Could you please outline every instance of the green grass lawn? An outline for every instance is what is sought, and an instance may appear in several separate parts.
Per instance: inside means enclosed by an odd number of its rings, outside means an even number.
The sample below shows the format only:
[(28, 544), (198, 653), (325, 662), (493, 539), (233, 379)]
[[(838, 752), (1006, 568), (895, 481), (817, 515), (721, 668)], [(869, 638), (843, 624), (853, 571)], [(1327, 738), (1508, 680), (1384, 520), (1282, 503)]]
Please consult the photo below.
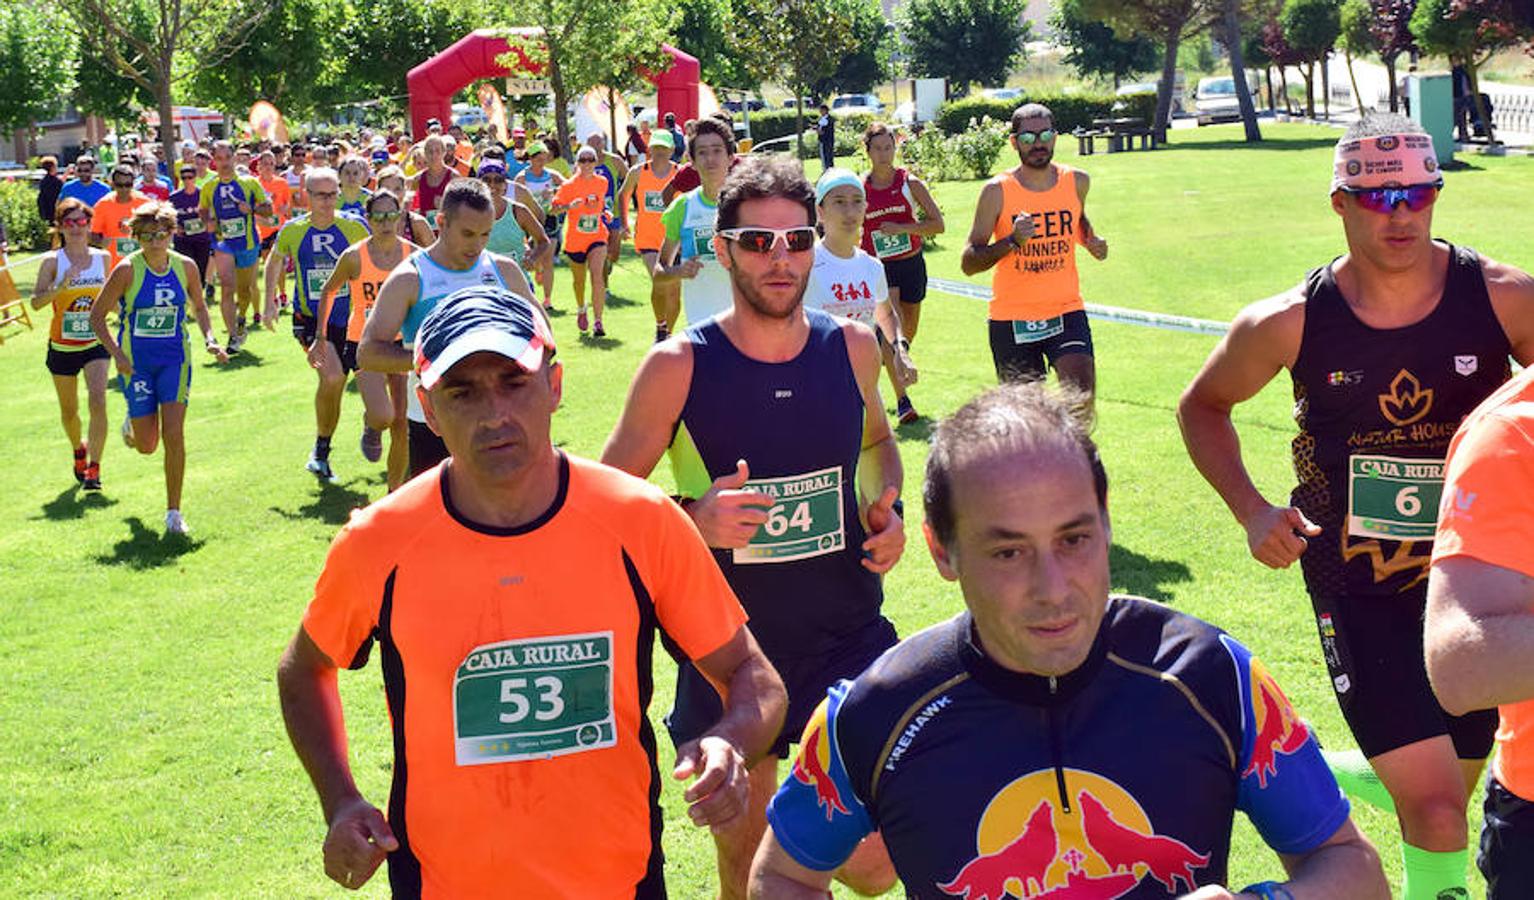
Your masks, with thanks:
[[(313, 793), (287, 742), (277, 704), (273, 670), (304, 609), (329, 540), (352, 509), (383, 495), (382, 469), (359, 458), (360, 399), (349, 393), (332, 458), (340, 481), (320, 487), (302, 468), (313, 439), (312, 376), (283, 322), (276, 334), (257, 333), (235, 365), (196, 365), (188, 426), (189, 466), (183, 509), (194, 530), (191, 541), (163, 539), (161, 461), (128, 452), (115, 435), (123, 401), (111, 396), (112, 435), (103, 464), (104, 493), (86, 496), (76, 491), (44, 362), (45, 332), (11, 332), (0, 350), (0, 375), (13, 387), (0, 398), (7, 463), (0, 472), (5, 514), (0, 534), (0, 784), (0, 896), (334, 896), (319, 861), (324, 828)], [(1243, 304), (1296, 283), (1308, 269), (1343, 251), (1341, 231), (1325, 200), (1335, 130), (1266, 124), (1272, 145), (1240, 148), (1236, 126), (1175, 133), (1169, 149), (1083, 159), (1093, 179), (1089, 213), (1113, 249), (1104, 264), (1079, 256), (1089, 301), (1229, 320)], [(1112, 480), (1114, 585), (1205, 617), (1245, 640), (1267, 663), (1328, 746), (1351, 744), (1327, 684), (1299, 573), (1269, 571), (1248, 557), (1242, 533), (1187, 461), (1174, 421), (1175, 400), (1215, 342), (1211, 337), (1100, 323), (1094, 330), (1100, 375), (1098, 436)], [(994, 381), (979, 302), (932, 293), (913, 352), (923, 374), (912, 396), (928, 418), (898, 431), (907, 477), (908, 553), (887, 579), (887, 613), (905, 635), (959, 610), (957, 590), (939, 578), (920, 540), (919, 481), (930, 423)], [(577, 340), (572, 314), (555, 319), (566, 371), (565, 404), (554, 420), (555, 438), (572, 453), (598, 455), (652, 334), (647, 281), (631, 256), (618, 269), (606, 341)], [(1476, 158), (1467, 169), (1451, 172), (1437, 212), (1438, 232), (1524, 267), (1534, 266), (1530, 226), (1511, 218), (1534, 183), (1534, 161)], [(382, 806), (390, 776), (391, 746), (377, 665), (341, 677), (356, 776), (367, 797)], [(1288, 491), (1289, 395), (1278, 382), (1238, 410), (1236, 418), (1255, 480), (1274, 499)], [(678, 786), (666, 788), (668, 875), (673, 897), (706, 897), (712, 893), (712, 843), (685, 821)], [(934, 186), (950, 224), (928, 260), (933, 275), (959, 279), (957, 250), (969, 226), (978, 182)], [(1235, 886), (1281, 874), (1276, 859), (1243, 821), (1235, 839), (1230, 878)], [(1399, 884), (1399, 844), (1394, 823), (1371, 810), (1355, 811)], [(675, 671), (661, 654), (652, 718), (668, 708)], [(561, 268), (555, 303), (570, 311), (569, 272)], [(593, 816), (592, 852), (602, 852), (601, 815)], [(1062, 139), (1059, 156), (1074, 163), (1074, 140)], [(363, 893), (384, 895), (387, 881), (378, 877)]]

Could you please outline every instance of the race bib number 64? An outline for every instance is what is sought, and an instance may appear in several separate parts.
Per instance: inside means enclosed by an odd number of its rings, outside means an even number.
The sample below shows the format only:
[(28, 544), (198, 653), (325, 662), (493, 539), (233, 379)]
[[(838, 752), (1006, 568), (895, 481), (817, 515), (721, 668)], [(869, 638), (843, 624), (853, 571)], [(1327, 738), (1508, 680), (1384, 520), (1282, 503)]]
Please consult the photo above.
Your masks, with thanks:
[(453, 688), (454, 729), (456, 762), (461, 766), (541, 759), (615, 746), (616, 732), (612, 700), (613, 665), (611, 631), (513, 640), (475, 647), (458, 667)]
[(759, 527), (746, 546), (732, 551), (732, 559), (736, 564), (777, 563), (808, 558), (839, 551), (845, 547), (842, 494), (842, 468), (838, 466), (800, 475), (749, 480), (744, 487), (770, 495), (775, 503), (768, 509), (768, 520)]

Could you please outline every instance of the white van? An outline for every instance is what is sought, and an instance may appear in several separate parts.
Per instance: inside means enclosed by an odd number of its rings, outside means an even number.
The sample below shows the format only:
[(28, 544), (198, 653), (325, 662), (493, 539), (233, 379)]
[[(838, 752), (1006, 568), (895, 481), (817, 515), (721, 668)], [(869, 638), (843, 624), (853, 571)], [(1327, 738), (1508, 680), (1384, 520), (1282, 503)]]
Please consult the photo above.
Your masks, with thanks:
[[(1195, 109), (1199, 126), (1220, 122), (1240, 121), (1241, 116), (1238, 98), (1233, 77), (1227, 75), (1202, 78), (1198, 83), (1195, 96)], [(1248, 89), (1255, 105), (1260, 83), (1255, 72), (1247, 71)]]

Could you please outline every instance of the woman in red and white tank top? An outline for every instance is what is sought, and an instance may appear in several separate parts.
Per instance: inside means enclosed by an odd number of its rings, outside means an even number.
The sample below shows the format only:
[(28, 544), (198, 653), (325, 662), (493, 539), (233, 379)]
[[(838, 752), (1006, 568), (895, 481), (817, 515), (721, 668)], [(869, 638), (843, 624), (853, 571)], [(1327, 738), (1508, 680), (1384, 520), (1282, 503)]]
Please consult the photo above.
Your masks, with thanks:
[(863, 250), (879, 259), (884, 265), (892, 305), (900, 317), (903, 335), (907, 343), (914, 339), (920, 319), (920, 305), (926, 294), (927, 276), (921, 250), (923, 238), (941, 234), (945, 227), (941, 211), (924, 183), (905, 169), (895, 167), (896, 146), (894, 136), (887, 124), (873, 123), (864, 133), (865, 148), (872, 168), (863, 180), (867, 204), (862, 241)]

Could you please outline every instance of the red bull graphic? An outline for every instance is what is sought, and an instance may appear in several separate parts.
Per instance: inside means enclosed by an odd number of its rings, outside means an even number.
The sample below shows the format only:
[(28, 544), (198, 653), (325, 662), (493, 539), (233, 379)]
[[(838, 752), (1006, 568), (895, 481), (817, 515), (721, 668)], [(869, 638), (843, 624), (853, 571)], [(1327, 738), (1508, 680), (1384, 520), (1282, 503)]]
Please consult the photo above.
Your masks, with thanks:
[(1266, 788), (1268, 778), (1277, 773), (1277, 758), (1282, 755), (1291, 755), (1300, 750), (1309, 738), (1308, 729), (1266, 668), (1255, 657), (1250, 659), (1250, 680), (1254, 714), (1253, 729), (1255, 741), (1248, 766), (1242, 774), (1242, 778), (1256, 774), (1260, 788)]
[(1210, 853), (1199, 853), (1178, 839), (1156, 834), (1141, 805), (1114, 781), (1080, 769), (1064, 769), (1069, 805), (1062, 803), (1054, 769), (1042, 769), (1013, 781), (991, 799), (976, 830), (977, 856), (962, 867), (951, 880), (937, 886), (947, 894), (967, 900), (1111, 900), (1127, 895), (1148, 877), (1160, 883), (1170, 893), (1196, 889), (1196, 872), (1210, 864)]
[(832, 821), (836, 814), (850, 815), (842, 799), (839, 789), (827, 770), (830, 760), (829, 748), (823, 745), (826, 728), (825, 708), (823, 703), (808, 724), (801, 742), (801, 747), (793, 765), (792, 774), (795, 780), (814, 788), (818, 807), (824, 808), (827, 821)]

